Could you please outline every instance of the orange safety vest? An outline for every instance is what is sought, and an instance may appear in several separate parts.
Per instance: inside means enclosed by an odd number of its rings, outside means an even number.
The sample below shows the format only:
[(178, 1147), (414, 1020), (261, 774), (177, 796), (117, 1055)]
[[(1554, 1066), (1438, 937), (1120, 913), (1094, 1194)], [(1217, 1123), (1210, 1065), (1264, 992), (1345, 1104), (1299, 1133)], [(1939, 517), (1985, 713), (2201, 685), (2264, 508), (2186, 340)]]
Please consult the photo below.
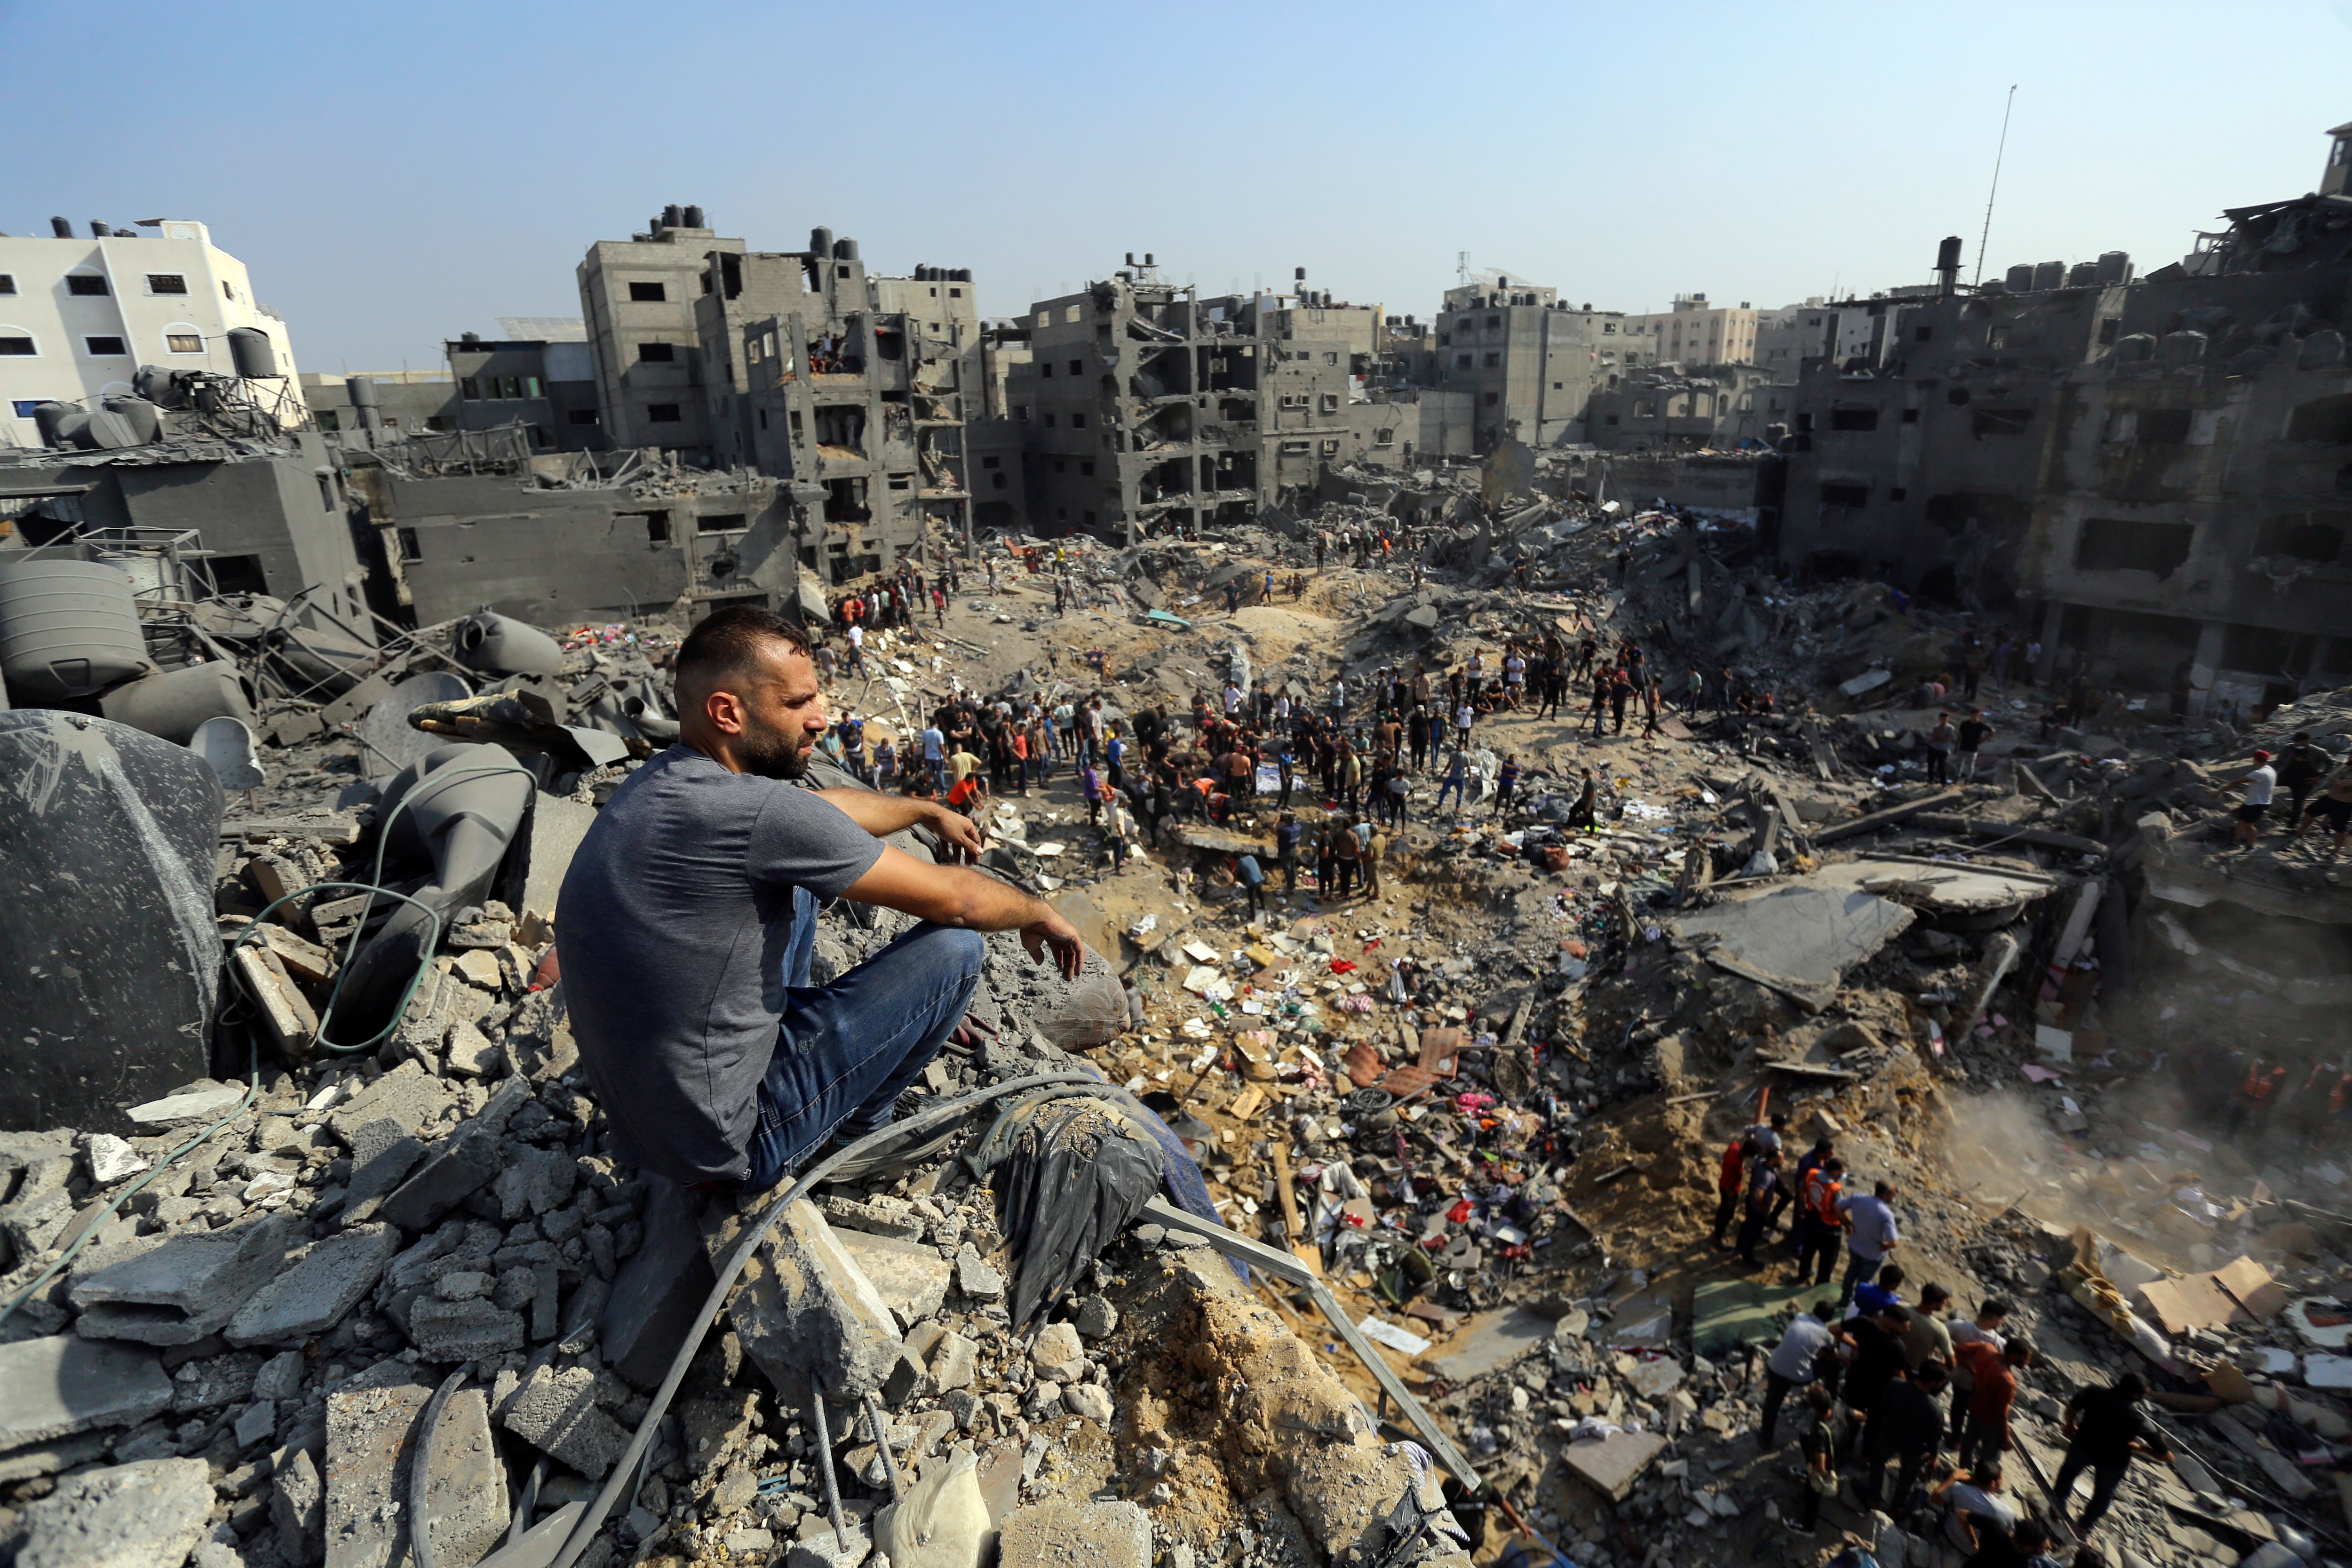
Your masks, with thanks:
[(2243, 1090), (2251, 1098), (2258, 1101), (2267, 1100), (2273, 1094), (2279, 1079), (2287, 1073), (2288, 1068), (2283, 1065), (2273, 1069), (2267, 1074), (2261, 1073), (2259, 1060), (2254, 1069), (2250, 1071)]
[(1842, 1194), (1842, 1180), (1817, 1167), (1808, 1177), (1806, 1201), (1819, 1221), (1826, 1226), (1836, 1227), (1843, 1222), (1836, 1205)]
[(2329, 1111), (2331, 1115), (2340, 1115), (2345, 1106), (2348, 1093), (2352, 1093), (2352, 1070), (2341, 1075), (2329, 1092)]

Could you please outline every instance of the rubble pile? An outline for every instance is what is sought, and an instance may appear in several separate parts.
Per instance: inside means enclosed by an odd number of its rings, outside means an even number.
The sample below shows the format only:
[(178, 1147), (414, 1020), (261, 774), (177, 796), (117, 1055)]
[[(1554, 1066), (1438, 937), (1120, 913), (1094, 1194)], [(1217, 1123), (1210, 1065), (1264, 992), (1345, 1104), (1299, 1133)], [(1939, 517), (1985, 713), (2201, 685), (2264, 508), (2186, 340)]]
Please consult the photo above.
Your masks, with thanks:
[[(2342, 918), (2341, 889), (2315, 836), (2233, 853), (2223, 784), (2295, 730), (2340, 752), (2352, 705), (2314, 694), (2249, 731), (2159, 719), (2127, 695), (2038, 686), (2015, 637), (1984, 616), (1908, 603), (1880, 583), (1795, 585), (1761, 574), (1744, 522), (1598, 503), (1545, 468), (1499, 500), (1464, 465), (1192, 540), (992, 542), (926, 625), (821, 631), (831, 709), (859, 719), (812, 766), (819, 787), (873, 783), (877, 748), (979, 711), (1099, 703), (1129, 747), (1118, 804), (1081, 800), (1070, 760), (976, 802), (992, 871), (1054, 899), (1091, 949), (1075, 983), (995, 935), (964, 1033), (925, 1069), (902, 1114), (1046, 1073), (1091, 1077), (1087, 1137), (1169, 1136), (1161, 1201), (1032, 1279), (1002, 1161), (1033, 1100), (993, 1102), (912, 1168), (797, 1192), (707, 1335), (688, 1332), (763, 1204), (680, 1190), (622, 1163), (578, 1067), (564, 1013), (554, 888), (596, 807), (675, 732), (664, 624), (537, 629), (487, 614), (417, 634), (263, 706), (257, 783), (230, 792), (213, 896), (230, 977), (215, 1075), (78, 1127), (0, 1132), (0, 1536), (21, 1562), (396, 1563), (425, 1528), (436, 1562), (473, 1568), (525, 1529), (563, 1536), (616, 1473), (622, 1496), (581, 1561), (1021, 1568), (1108, 1553), (1123, 1568), (1530, 1560), (1619, 1568), (1871, 1549), (1884, 1568), (1963, 1559), (1932, 1507), (1875, 1514), (1851, 1475), (1819, 1535), (1793, 1536), (1794, 1460), (1758, 1443), (1763, 1361), (1788, 1316), (1839, 1291), (1794, 1279), (1776, 1226), (1751, 1268), (1707, 1244), (1724, 1150), (1780, 1113), (1790, 1156), (1820, 1139), (1896, 1194), (1907, 1300), (1940, 1283), (1957, 1318), (1997, 1296), (2033, 1342), (2005, 1496), (2045, 1512), (2068, 1397), (2137, 1372), (2177, 1460), (2137, 1468), (2099, 1541), (2149, 1564), (2352, 1560), (2333, 1466), (2352, 1458), (2352, 1220), (2317, 1020), (2344, 971), (2228, 911)], [(1475, 714), (1455, 799), (1439, 806), (1442, 746), (1366, 845), (1360, 891), (1341, 894), (1327, 838), (1359, 815), (1307, 752), (1286, 790), (1269, 742), (1195, 809), (1155, 809), (1154, 766), (1193, 779), (1221, 762), (1201, 713), (1281, 698), (1369, 757), (1399, 686), (1519, 647), (1567, 660), (1588, 639), (1610, 660), (1639, 644), (1671, 700), (1660, 714), (1492, 701)], [(406, 802), (456, 766), (525, 774), (488, 867), (394, 845)], [(367, 1015), (374, 952), (403, 928), (382, 888), (438, 910), (418, 985)], [(835, 904), (817, 928), (814, 980), (842, 974), (907, 929), (905, 916)], [(1996, 725), (1964, 777), (1929, 742), (1963, 668)], [(2317, 1087), (2240, 1107), (2251, 1055)]]

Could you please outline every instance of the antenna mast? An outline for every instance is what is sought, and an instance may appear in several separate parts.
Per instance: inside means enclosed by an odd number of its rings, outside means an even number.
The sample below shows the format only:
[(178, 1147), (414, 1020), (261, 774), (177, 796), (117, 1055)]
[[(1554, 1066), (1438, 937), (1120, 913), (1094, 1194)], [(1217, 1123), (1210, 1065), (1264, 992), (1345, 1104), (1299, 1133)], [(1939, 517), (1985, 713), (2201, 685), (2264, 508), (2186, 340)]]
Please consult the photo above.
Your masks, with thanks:
[(1985, 251), (1989, 237), (1990, 224), (1998, 186), (1998, 180), (2005, 152), (2006, 132), (2009, 127), (2016, 84), (2011, 84), (2005, 100), (2004, 114), (1983, 226), (1980, 236), (1979, 258), (1972, 286), (1980, 285), (1984, 266)]

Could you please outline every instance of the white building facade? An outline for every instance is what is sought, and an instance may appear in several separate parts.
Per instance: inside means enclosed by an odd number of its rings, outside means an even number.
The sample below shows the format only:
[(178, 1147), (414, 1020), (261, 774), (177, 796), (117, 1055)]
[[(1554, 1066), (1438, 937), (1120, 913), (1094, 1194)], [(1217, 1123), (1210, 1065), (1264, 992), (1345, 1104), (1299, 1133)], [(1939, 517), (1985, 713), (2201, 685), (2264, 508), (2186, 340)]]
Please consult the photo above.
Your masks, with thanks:
[(295, 360), (286, 322), (257, 301), (245, 264), (214, 246), (202, 222), (165, 219), (142, 224), (140, 235), (0, 237), (0, 445), (41, 446), (31, 411), (39, 402), (57, 401), (93, 409), (103, 395), (131, 392), (131, 377), (141, 365), (235, 374), (226, 334), (234, 328), (251, 328), (268, 334), (292, 408), (300, 407)]

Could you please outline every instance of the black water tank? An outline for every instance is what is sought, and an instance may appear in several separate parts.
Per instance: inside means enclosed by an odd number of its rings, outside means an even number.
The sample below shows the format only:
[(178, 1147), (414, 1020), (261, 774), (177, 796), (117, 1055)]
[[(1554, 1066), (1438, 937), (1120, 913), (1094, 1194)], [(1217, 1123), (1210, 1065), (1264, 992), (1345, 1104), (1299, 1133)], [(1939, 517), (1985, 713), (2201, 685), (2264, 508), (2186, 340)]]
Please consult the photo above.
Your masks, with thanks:
[(683, 208), (685, 226), (691, 228), (701, 228), (706, 226), (704, 211), (699, 205), (688, 205)]
[(243, 377), (267, 379), (278, 375), (273, 346), (268, 333), (258, 329), (242, 327), (231, 329), (226, 335), (233, 364), (236, 374)]
[(968, 283), (971, 281), (972, 276), (971, 269), (968, 268), (961, 268), (954, 270), (950, 277), (953, 281)]
[(1956, 270), (1960, 264), (1962, 239), (1958, 236), (1948, 236), (1940, 242), (1935, 269), (1940, 272)]
[(110, 225), (99, 220), (91, 220), (89, 225), (90, 233), (93, 237), (107, 237), (111, 236), (112, 232)]
[(141, 396), (115, 395), (103, 397), (103, 408), (121, 418), (131, 428), (139, 445), (152, 444), (161, 438), (163, 427), (161, 410), (152, 403)]
[(809, 247), (811, 253), (819, 257), (825, 257), (832, 254), (834, 243), (833, 232), (827, 227), (816, 226), (812, 228)]
[(673, 227), (685, 226), (682, 207), (677, 204), (669, 204), (663, 208), (662, 221), (663, 226)]
[(71, 221), (62, 216), (53, 216), (50, 220), (54, 237), (69, 238), (75, 237)]
[(211, 1073), (211, 1037), (222, 950), (214, 920), (213, 869), (224, 795), (216, 775), (193, 751), (103, 719), (45, 708), (0, 712), (0, 880), (21, 909), (40, 910), (40, 918), (0, 921), (0, 1004), (11, 1033), (10, 1070), (0, 1076), (0, 1128), (131, 1132), (123, 1110)]
[(832, 252), (835, 258), (840, 260), (856, 260), (858, 257), (857, 242), (854, 238), (845, 237), (836, 240), (834, 244)]

